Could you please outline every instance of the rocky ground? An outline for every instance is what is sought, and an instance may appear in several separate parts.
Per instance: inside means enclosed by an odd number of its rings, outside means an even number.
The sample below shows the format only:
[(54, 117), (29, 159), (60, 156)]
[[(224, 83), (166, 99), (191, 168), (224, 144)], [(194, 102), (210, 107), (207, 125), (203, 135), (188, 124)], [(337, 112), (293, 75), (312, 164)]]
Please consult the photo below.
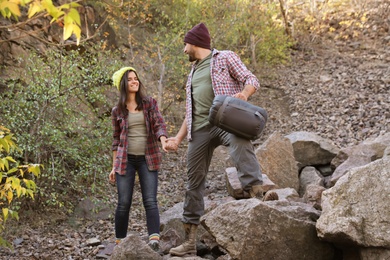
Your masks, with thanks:
[[(372, 27), (368, 28), (359, 38), (347, 41), (334, 41), (330, 37), (298, 45), (293, 52), (291, 65), (260, 73), (269, 75), (262, 79), (262, 89), (252, 97), (252, 102), (264, 107), (269, 111), (269, 120), (263, 137), (254, 144), (259, 144), (275, 131), (287, 134), (293, 131), (311, 131), (331, 140), (340, 147), (354, 145), (369, 137), (390, 131), (390, 38), (389, 33), (390, 21), (383, 20), (377, 23), (373, 21)], [(91, 202), (106, 201), (102, 204), (111, 206), (101, 213), (102, 219), (97, 219), (98, 214), (93, 210), (92, 215), (85, 208), (70, 217), (66, 214), (57, 212), (45, 212), (44, 216), (38, 213), (30, 213), (18, 223), (12, 223), (12, 228), (3, 234), (14, 244), (14, 250), (0, 248), (0, 259), (98, 259), (108, 255), (112, 248), (114, 233), (112, 212), (116, 201), (115, 188), (107, 184), (107, 196), (104, 201), (99, 197)], [(165, 154), (164, 166), (161, 172), (159, 191), (159, 204), (162, 212), (183, 199), (185, 183), (185, 143), (177, 153)], [(227, 195), (223, 173), (228, 156), (223, 148), (219, 148), (215, 153), (210, 171), (207, 194), (210, 198)], [(139, 188), (135, 193), (129, 230), (137, 232), (142, 236), (146, 236), (144, 214)]]

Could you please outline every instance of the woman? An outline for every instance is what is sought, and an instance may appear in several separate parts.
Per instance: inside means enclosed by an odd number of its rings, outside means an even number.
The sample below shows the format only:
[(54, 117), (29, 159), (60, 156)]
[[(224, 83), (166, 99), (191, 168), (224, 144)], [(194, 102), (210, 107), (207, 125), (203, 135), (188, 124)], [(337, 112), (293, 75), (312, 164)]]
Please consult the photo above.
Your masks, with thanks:
[(116, 182), (118, 193), (118, 203), (115, 214), (115, 225), (116, 243), (118, 244), (127, 234), (130, 206), (131, 208), (136, 172), (138, 172), (142, 195), (143, 203), (146, 213), (147, 228), (149, 236), (149, 246), (157, 252), (159, 248), (159, 238), (160, 220), (157, 199), (158, 171), (161, 164), (162, 157), (157, 141), (161, 142), (163, 150), (166, 151), (166, 143), (167, 135), (166, 126), (158, 108), (156, 100), (151, 97), (146, 96), (144, 87), (138, 77), (136, 70), (131, 67), (124, 67), (117, 71), (113, 75), (113, 83), (118, 89), (120, 93), (118, 104), (112, 110), (113, 140), (112, 146), (113, 156), (113, 167), (109, 175), (109, 181), (113, 184)]

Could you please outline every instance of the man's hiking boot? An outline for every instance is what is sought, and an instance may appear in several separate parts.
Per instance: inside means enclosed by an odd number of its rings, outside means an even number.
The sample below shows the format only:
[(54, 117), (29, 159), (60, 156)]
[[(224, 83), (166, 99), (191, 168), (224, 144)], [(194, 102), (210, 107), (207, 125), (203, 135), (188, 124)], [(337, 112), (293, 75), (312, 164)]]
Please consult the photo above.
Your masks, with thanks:
[(196, 256), (196, 238), (198, 225), (184, 223), (185, 237), (186, 235), (185, 240), (183, 244), (179, 245), (178, 247), (172, 248), (170, 249), (169, 253), (174, 256), (183, 256), (187, 254), (195, 254)]
[(251, 198), (256, 198), (261, 199), (263, 198), (263, 194), (264, 192), (262, 186), (263, 185), (254, 185), (254, 187), (253, 185), (249, 191), (249, 194)]
[(270, 190), (271, 191), (267, 191), (263, 198), (263, 201), (271, 201), (278, 200), (279, 198), (278, 194), (274, 191)]
[(253, 185), (249, 191), (249, 192), (244, 191), (244, 198), (257, 198), (263, 201), (270, 201), (277, 200), (279, 199), (278, 194), (274, 191), (269, 190), (269, 191), (266, 192), (265, 195), (263, 190), (262, 185)]

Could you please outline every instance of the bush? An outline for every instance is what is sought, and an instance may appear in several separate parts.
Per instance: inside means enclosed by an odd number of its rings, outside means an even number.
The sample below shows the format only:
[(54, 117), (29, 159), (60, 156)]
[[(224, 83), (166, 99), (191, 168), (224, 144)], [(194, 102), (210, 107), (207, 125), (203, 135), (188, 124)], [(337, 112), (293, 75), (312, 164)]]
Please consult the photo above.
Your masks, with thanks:
[(0, 105), (0, 112), (7, 127), (15, 130), (20, 140), (20, 145), (24, 151), (21, 157), (26, 161), (32, 160), (44, 165), (45, 169), (37, 183), (39, 187), (34, 206), (51, 205), (60, 207), (65, 205), (68, 212), (72, 210), (72, 201), (78, 198), (80, 194), (86, 194), (94, 191), (102, 182), (106, 183), (107, 173), (112, 161), (110, 152), (111, 134), (110, 110), (112, 106), (106, 96), (110, 94), (111, 75), (114, 69), (110, 70), (110, 65), (118, 67), (117, 63), (106, 61), (111, 57), (111, 53), (94, 51), (91, 47), (92, 51), (81, 54), (76, 51), (65, 52), (59, 51), (49, 51), (43, 56), (33, 54), (25, 60), (26, 66), (20, 73), (19, 77), (8, 81), (3, 84), (7, 86), (6, 90), (0, 94), (3, 100)]
[[(11, 156), (15, 152), (20, 151), (14, 141), (15, 139), (10, 130), (0, 125), (0, 172), (1, 176), (0, 189), (0, 206), (2, 211), (2, 215), (0, 215), (0, 232), (3, 233), (6, 222), (9, 217), (19, 219), (15, 204), (15, 198), (28, 197), (34, 199), (34, 194), (36, 191), (36, 185), (33, 179), (40, 175), (40, 167), (43, 165), (35, 164), (21, 165)], [(11, 244), (0, 236), (0, 246), (6, 246), (11, 247)]]

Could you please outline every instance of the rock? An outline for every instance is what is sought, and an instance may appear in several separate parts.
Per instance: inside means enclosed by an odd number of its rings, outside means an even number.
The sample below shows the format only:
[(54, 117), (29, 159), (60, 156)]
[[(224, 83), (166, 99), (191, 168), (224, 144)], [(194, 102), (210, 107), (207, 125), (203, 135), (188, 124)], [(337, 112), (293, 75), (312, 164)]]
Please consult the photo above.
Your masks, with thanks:
[(335, 169), (332, 175), (331, 182), (331, 187), (337, 182), (340, 177), (344, 175), (347, 171), (353, 168), (365, 165), (371, 162), (381, 158), (384, 156), (386, 147), (390, 147), (390, 133), (372, 139), (368, 139), (357, 145), (348, 147), (340, 150), (339, 154), (332, 160), (331, 164)]
[(310, 132), (301, 131), (299, 132), (294, 132), (286, 136), (290, 141), (293, 147), (295, 159), (298, 163), (300, 169), (306, 166), (325, 165), (330, 164), (331, 160), (339, 153), (339, 148), (333, 144), (330, 140), (323, 138), (314, 133)]
[(296, 162), (294, 156), (294, 151), (289, 139), (288, 139), (277, 132), (274, 132), (263, 144), (255, 150), (256, 155), (260, 163), (261, 167), (263, 173), (267, 175), (272, 182), (275, 183), (277, 188), (293, 188), (299, 190), (298, 170)]
[(325, 191), (325, 188), (322, 186), (315, 184), (310, 184), (306, 187), (305, 192), (303, 198), (304, 198), (304, 202), (312, 206), (316, 209), (318, 210), (322, 210), (321, 201), (323, 191)]
[(284, 200), (296, 202), (303, 202), (303, 199), (299, 197), (299, 195), (297, 191), (295, 189), (291, 188), (286, 188), (282, 189), (276, 189), (272, 190), (272, 191), (277, 193), (278, 195), (279, 200)]
[(203, 216), (201, 220), (202, 225), (214, 236), (218, 244), (224, 248), (233, 259), (259, 259), (259, 255), (263, 259), (286, 259), (286, 255), (291, 259), (333, 259), (334, 250), (331, 245), (318, 239), (315, 230), (315, 220), (319, 217), (320, 213), (313, 208), (303, 203), (283, 201), (277, 201), (263, 202), (257, 199), (248, 199), (229, 202), (221, 205)]
[(142, 240), (139, 236), (134, 234), (130, 234), (124, 239), (115, 247), (110, 259), (113, 260), (139, 260), (164, 259), (160, 255), (149, 247), (146, 242)]
[(349, 244), (366, 247), (381, 247), (390, 249), (390, 208), (389, 198), (390, 190), (390, 159), (384, 158), (361, 167), (351, 169), (331, 188), (322, 193), (322, 213), (316, 225), (318, 236), (325, 240), (340, 244)]
[(102, 242), (97, 238), (91, 238), (87, 240), (86, 241), (86, 246), (96, 246), (100, 244)]
[(324, 179), (316, 168), (311, 166), (308, 166), (303, 168), (299, 176), (299, 195), (302, 196), (306, 193), (306, 189), (308, 185), (313, 184), (319, 185), (320, 186), (324, 186)]

